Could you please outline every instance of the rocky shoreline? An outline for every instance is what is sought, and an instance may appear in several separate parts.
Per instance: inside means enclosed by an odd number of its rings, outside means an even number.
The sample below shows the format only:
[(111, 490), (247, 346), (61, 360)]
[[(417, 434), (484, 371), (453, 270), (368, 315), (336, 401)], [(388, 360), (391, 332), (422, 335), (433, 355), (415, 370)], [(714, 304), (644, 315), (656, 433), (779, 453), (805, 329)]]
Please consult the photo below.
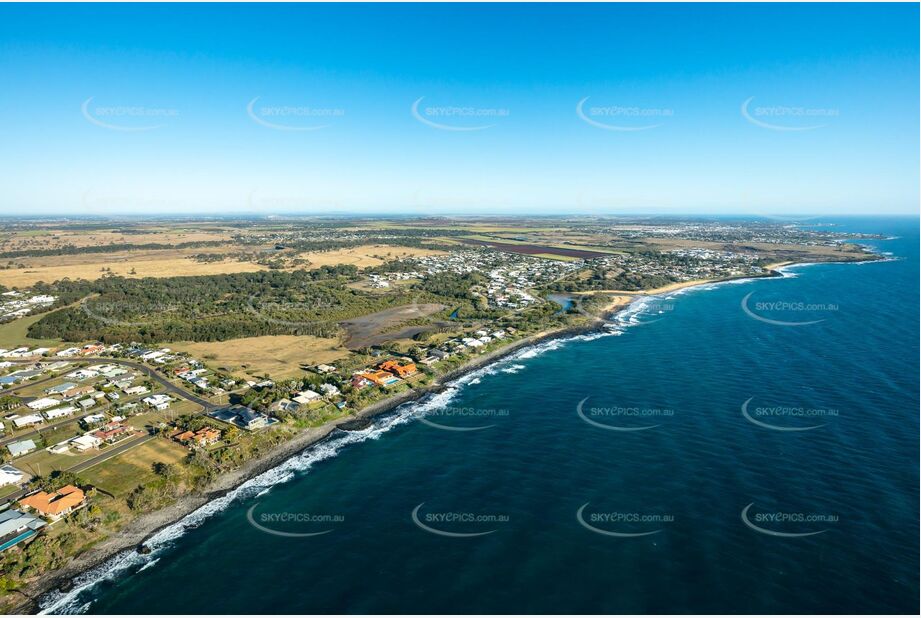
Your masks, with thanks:
[(753, 277), (740, 277), (717, 280), (687, 282), (683, 285), (670, 286), (669, 290), (651, 290), (632, 294), (627, 300), (607, 308), (603, 317), (597, 317), (587, 324), (540, 332), (509, 344), (502, 348), (473, 358), (463, 365), (436, 378), (431, 385), (410, 390), (366, 406), (347, 419), (334, 421), (303, 431), (292, 439), (279, 445), (265, 456), (248, 462), (236, 470), (227, 473), (218, 478), (206, 492), (182, 496), (173, 504), (137, 518), (116, 535), (102, 542), (94, 548), (75, 558), (64, 567), (45, 576), (16, 593), (24, 597), (21, 603), (15, 606), (14, 612), (33, 614), (39, 611), (39, 598), (53, 590), (67, 591), (72, 588), (74, 578), (124, 551), (148, 551), (145, 544), (153, 535), (182, 519), (208, 503), (229, 493), (245, 482), (279, 465), (325, 439), (337, 429), (348, 431), (359, 431), (371, 425), (373, 417), (386, 413), (407, 402), (420, 400), (426, 396), (444, 390), (452, 381), (500, 360), (524, 348), (552, 340), (603, 331), (606, 321), (627, 307), (633, 300), (661, 293), (666, 294), (680, 289), (725, 282), (740, 279), (752, 279), (784, 276), (779, 269), (793, 264), (793, 261), (771, 264), (767, 273)]
[[(226, 495), (247, 481), (279, 465), (325, 439), (337, 429), (348, 431), (358, 431), (370, 425), (374, 417), (390, 411), (404, 404), (444, 390), (450, 382), (495, 362), (523, 348), (551, 340), (600, 331), (604, 320), (599, 317), (594, 323), (541, 332), (514, 342), (502, 348), (471, 359), (463, 365), (440, 376), (429, 386), (414, 389), (368, 405), (346, 420), (331, 421), (321, 426), (305, 430), (290, 440), (279, 445), (263, 457), (249, 461), (238, 469), (227, 473), (216, 479), (206, 492), (185, 495), (169, 506), (140, 516), (115, 535), (103, 541), (93, 548), (70, 561), (66, 566), (17, 591), (24, 599), (14, 607), (13, 613), (34, 614), (40, 611), (39, 601), (42, 596), (54, 590), (66, 592), (73, 588), (74, 578), (123, 552), (134, 550), (143, 553), (150, 550), (144, 544), (154, 535), (211, 502)], [(624, 305), (607, 313), (607, 318), (622, 309)]]

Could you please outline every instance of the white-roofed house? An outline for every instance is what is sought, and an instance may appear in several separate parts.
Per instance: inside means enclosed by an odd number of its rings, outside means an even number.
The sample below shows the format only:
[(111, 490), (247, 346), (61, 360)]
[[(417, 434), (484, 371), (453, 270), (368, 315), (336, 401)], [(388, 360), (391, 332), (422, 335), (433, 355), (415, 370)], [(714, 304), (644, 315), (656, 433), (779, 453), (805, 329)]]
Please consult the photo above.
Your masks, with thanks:
[(53, 398), (45, 397), (27, 403), (28, 407), (33, 410), (43, 410), (59, 405), (61, 402), (61, 400)]

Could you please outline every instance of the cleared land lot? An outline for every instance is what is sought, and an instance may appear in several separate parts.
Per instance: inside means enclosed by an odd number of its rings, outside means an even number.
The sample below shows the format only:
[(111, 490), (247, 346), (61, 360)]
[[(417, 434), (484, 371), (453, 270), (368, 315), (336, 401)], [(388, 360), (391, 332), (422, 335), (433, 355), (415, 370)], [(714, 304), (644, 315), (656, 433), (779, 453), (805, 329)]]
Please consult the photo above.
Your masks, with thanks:
[(301, 374), (300, 364), (311, 364), (330, 363), (348, 355), (349, 351), (342, 347), (338, 339), (305, 336), (279, 335), (235, 339), (221, 342), (178, 342), (167, 344), (173, 349), (187, 352), (217, 368), (224, 368), (231, 373), (256, 378), (267, 374), (278, 380)]
[(159, 438), (148, 442), (81, 472), (79, 476), (90, 483), (118, 497), (127, 496), (136, 486), (151, 483), (157, 479), (152, 466), (157, 462), (175, 465), (181, 463), (189, 452), (185, 447), (164, 438)]
[[(444, 309), (445, 305), (437, 304), (412, 304), (388, 309), (349, 320), (341, 323), (348, 333), (346, 343), (346, 347), (353, 350), (374, 345), (378, 345), (390, 341), (408, 337), (430, 327), (424, 326), (414, 326), (396, 331), (391, 330), (396, 326), (409, 320), (428, 316)], [(415, 328), (415, 332), (409, 331)]]

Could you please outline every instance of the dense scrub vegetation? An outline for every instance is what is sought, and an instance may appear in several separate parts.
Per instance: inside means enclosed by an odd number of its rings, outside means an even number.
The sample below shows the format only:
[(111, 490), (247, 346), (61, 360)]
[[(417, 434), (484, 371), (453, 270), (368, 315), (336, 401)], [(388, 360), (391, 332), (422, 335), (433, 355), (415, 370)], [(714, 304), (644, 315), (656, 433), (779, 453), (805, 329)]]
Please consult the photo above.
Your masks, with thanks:
[(220, 341), (243, 337), (284, 334), (332, 336), (338, 333), (337, 321), (407, 303), (411, 298), (408, 292), (398, 291), (391, 294), (371, 294), (350, 288), (346, 284), (357, 279), (357, 269), (349, 264), (288, 272), (275, 271), (172, 278), (129, 279), (118, 277), (104, 277), (95, 281), (62, 281), (52, 285), (36, 285), (33, 289), (59, 296), (58, 304), (68, 304), (85, 297), (81, 303), (52, 312), (31, 326), (29, 332), (32, 337), (52, 337), (72, 341), (99, 339), (106, 342)]
[(116, 243), (101, 245), (89, 245), (85, 246), (65, 245), (48, 249), (30, 249), (6, 251), (0, 252), (0, 258), (36, 257), (118, 252), (125, 251), (180, 249), (200, 248), (223, 245), (225, 241), (198, 241), (174, 244), (150, 243), (140, 244)]

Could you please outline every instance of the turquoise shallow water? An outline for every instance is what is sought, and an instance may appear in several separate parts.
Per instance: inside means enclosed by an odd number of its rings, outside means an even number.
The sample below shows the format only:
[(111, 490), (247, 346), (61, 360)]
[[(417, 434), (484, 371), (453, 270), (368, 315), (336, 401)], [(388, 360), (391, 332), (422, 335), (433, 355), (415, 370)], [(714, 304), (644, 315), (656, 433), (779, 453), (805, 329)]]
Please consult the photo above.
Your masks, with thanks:
[[(885, 263), (805, 266), (790, 269), (784, 278), (712, 286), (649, 302), (644, 309), (622, 316), (622, 334), (579, 338), (534, 348), (468, 379), (434, 400), (402, 408), (363, 432), (341, 433), (154, 539), (152, 556), (124, 555), (82, 578), (73, 593), (44, 600), (54, 610), (98, 613), (629, 612), (884, 612), (918, 612), (919, 327), (918, 219), (838, 220), (839, 229), (881, 233), (899, 238), (869, 243), (899, 258)], [(745, 304), (754, 315), (778, 322), (822, 321), (786, 327), (753, 317), (741, 308)], [(436, 425), (485, 429), (449, 431)], [(428, 411), (427, 423), (410, 417)], [(443, 536), (436, 531), (480, 536)]]

